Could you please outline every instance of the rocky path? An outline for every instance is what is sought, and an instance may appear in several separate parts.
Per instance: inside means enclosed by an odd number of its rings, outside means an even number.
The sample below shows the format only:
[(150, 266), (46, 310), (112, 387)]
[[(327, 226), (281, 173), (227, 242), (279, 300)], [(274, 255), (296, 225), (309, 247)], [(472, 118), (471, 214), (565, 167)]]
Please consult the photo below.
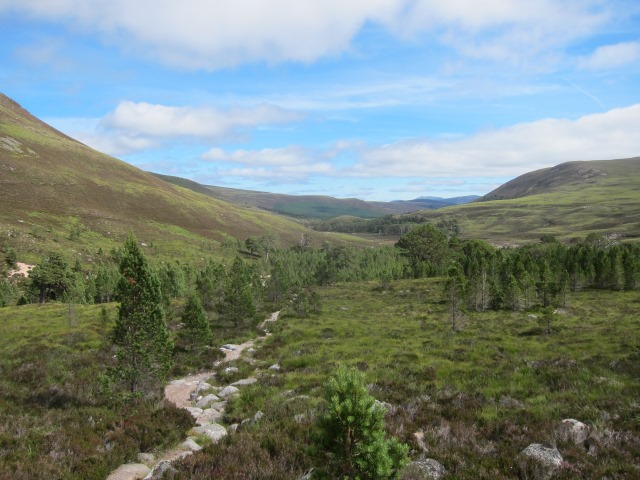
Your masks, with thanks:
[[(213, 442), (217, 442), (227, 434), (227, 428), (216, 422), (222, 418), (227, 400), (239, 394), (239, 389), (246, 385), (254, 384), (257, 380), (254, 376), (239, 380), (225, 387), (215, 387), (205, 381), (216, 374), (212, 371), (207, 371), (171, 381), (165, 388), (165, 399), (179, 408), (186, 409), (195, 419), (197, 426), (190, 431), (194, 435), (207, 437)], [(151, 454), (139, 454), (139, 463), (131, 463), (122, 465), (108, 476), (106, 480), (154, 480), (161, 477), (163, 473), (172, 468), (171, 463), (203, 448), (197, 444), (197, 436), (189, 436), (183, 443), (157, 457)], [(268, 331), (265, 336), (236, 345), (232, 344), (223, 345), (220, 349), (225, 355), (224, 359), (216, 363), (216, 366), (241, 358), (244, 351), (253, 347), (256, 341), (263, 340), (269, 335)], [(275, 312), (260, 324), (260, 328), (266, 330), (268, 323), (277, 321), (280, 312)], [(231, 425), (230, 430), (235, 429)]]

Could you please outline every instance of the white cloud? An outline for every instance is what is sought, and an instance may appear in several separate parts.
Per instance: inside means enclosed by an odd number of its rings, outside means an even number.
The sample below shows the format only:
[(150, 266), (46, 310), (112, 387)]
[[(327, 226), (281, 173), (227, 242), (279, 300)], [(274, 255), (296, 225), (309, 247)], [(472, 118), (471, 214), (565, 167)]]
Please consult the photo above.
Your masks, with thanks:
[(640, 58), (640, 42), (623, 42), (617, 44), (601, 46), (594, 51), (590, 56), (584, 57), (579, 61), (579, 67), (586, 69), (596, 70), (605, 69), (611, 69), (620, 67), (637, 62)]
[(587, 115), (576, 120), (560, 119), (546, 119), (534, 122), (519, 124), (501, 129), (481, 132), (459, 140), (430, 141), (420, 140), (408, 141), (363, 149), (359, 153), (359, 162), (340, 174), (369, 177), (448, 177), (461, 176), (494, 177), (515, 176), (532, 170), (552, 166), (565, 161), (622, 158), (638, 156), (640, 152), (640, 138), (637, 134), (637, 127), (640, 123), (640, 103), (626, 108), (614, 109), (602, 114)]
[(98, 32), (110, 42), (119, 44), (128, 51), (136, 51), (169, 64), (190, 68), (214, 69), (258, 61), (275, 62), (290, 61), (312, 62), (325, 56), (338, 54), (348, 50), (352, 40), (367, 23), (379, 25), (399, 36), (416, 37), (428, 33), (468, 56), (513, 61), (559, 46), (588, 33), (608, 18), (597, 10), (598, 0), (495, 0), (480, 2), (461, 0), (189, 0), (178, 2), (171, 0), (6, 0), (0, 3), (0, 10), (13, 9), (40, 18), (72, 23), (90, 34)]
[(204, 153), (201, 158), (204, 160), (229, 162), (253, 166), (293, 166), (310, 163), (310, 159), (307, 153), (300, 147), (294, 146), (279, 148), (267, 148), (260, 150), (237, 150), (228, 153), (219, 148), (214, 148)]
[[(222, 165), (217, 169), (220, 175), (258, 179), (273, 178), (278, 178), (279, 180), (298, 179), (314, 174), (331, 175), (335, 173), (335, 167), (329, 162), (316, 159), (310, 152), (300, 146), (289, 146), (280, 148), (268, 148), (257, 150), (238, 150), (227, 152), (219, 148), (214, 148), (203, 154), (201, 158), (206, 161), (216, 162)], [(230, 166), (226, 164), (238, 164), (238, 167)]]
[(60, 130), (97, 150), (112, 155), (122, 155), (157, 148), (167, 143), (185, 138), (194, 138), (204, 142), (215, 142), (266, 126), (293, 122), (302, 118), (301, 114), (281, 109), (273, 105), (263, 104), (255, 107), (235, 108), (224, 110), (208, 107), (178, 107), (140, 102), (122, 101), (114, 111), (100, 119), (92, 118), (53, 118), (46, 120)]
[(130, 135), (153, 137), (181, 137), (185, 136), (214, 139), (222, 137), (238, 129), (253, 128), (263, 125), (270, 124), (288, 123), (299, 119), (301, 115), (286, 111), (274, 106), (265, 104), (252, 108), (236, 108), (224, 111), (213, 108), (195, 107), (176, 107), (140, 102), (122, 101), (115, 110), (102, 120), (101, 125), (104, 129), (126, 132)]

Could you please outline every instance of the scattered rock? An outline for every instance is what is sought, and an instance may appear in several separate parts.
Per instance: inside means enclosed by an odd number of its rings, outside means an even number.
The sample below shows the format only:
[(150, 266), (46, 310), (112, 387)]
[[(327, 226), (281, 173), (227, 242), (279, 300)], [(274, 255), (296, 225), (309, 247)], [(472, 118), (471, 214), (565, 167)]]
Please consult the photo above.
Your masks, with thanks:
[(240, 392), (238, 388), (234, 386), (228, 386), (224, 388), (217, 395), (221, 398), (226, 399), (239, 395)]
[(162, 479), (166, 472), (177, 473), (177, 470), (173, 467), (169, 461), (163, 460), (156, 465), (153, 469), (143, 480), (158, 480)]
[(589, 428), (586, 424), (574, 419), (563, 419), (558, 429), (558, 437), (564, 441), (571, 441), (576, 445), (582, 445), (587, 439), (589, 435)]
[(146, 477), (151, 470), (148, 466), (140, 463), (131, 463), (122, 465), (112, 472), (107, 478), (107, 480), (121, 480), (125, 479), (129, 480), (142, 479)]
[(304, 413), (300, 414), (296, 414), (294, 417), (294, 420), (298, 423), (304, 423), (307, 419), (307, 415)]
[(191, 430), (197, 435), (205, 435), (211, 439), (215, 443), (219, 441), (222, 438), (227, 435), (227, 431), (222, 425), (215, 423), (211, 423), (211, 424), (195, 427)]
[(191, 451), (194, 452), (202, 450), (202, 447), (197, 443), (193, 437), (190, 437), (181, 444), (182, 447)]
[(274, 371), (280, 371), (281, 369), (280, 365), (277, 363), (275, 364), (270, 366), (268, 369)]
[(203, 413), (203, 409), (202, 408), (192, 407), (187, 407), (185, 408), (194, 418), (198, 418)]
[(533, 480), (546, 480), (550, 479), (558, 468), (562, 465), (563, 459), (556, 447), (550, 447), (540, 444), (531, 444), (521, 452), (518, 461), (519, 467), (525, 478)]
[(202, 414), (195, 420), (198, 425), (205, 425), (217, 422), (219, 420), (223, 417), (223, 413), (221, 411), (211, 408), (204, 410)]
[(209, 405), (209, 409), (214, 409), (221, 412), (224, 412), (226, 405), (226, 401), (218, 401), (220, 402), (211, 403), (213, 404)]
[(406, 478), (412, 478), (416, 479), (418, 478), (426, 480), (438, 480), (448, 473), (447, 472), (443, 465), (436, 460), (430, 458), (423, 457), (411, 463), (405, 470), (403, 477)]
[(536, 319), (538, 318), (537, 315), (533, 314), (528, 314), (527, 318), (528, 317), (530, 319)]
[(219, 397), (213, 394), (209, 394), (199, 399), (195, 406), (198, 408), (206, 409), (211, 403), (220, 401)]
[(256, 349), (252, 347), (251, 347), (245, 351), (248, 351), (246, 352), (252, 354), (256, 352)]
[(224, 369), (224, 373), (228, 374), (235, 373), (239, 372), (239, 369), (236, 367), (227, 367)]
[(235, 382), (230, 385), (232, 386), (244, 386), (253, 384), (257, 382), (257, 378), (251, 377), (243, 379), (242, 379)]
[(208, 390), (214, 389), (214, 387), (210, 384), (206, 382), (202, 381), (200, 381), (197, 386), (195, 390), (191, 393), (190, 397), (192, 400), (196, 398), (200, 395), (201, 392)]
[(237, 350), (237, 345), (230, 344), (226, 344), (219, 348), (226, 350), (234, 351)]
[(255, 422), (257, 422), (264, 417), (264, 413), (260, 411), (259, 411), (254, 415), (253, 420)]
[(229, 431), (236, 432), (239, 426), (239, 424), (235, 423), (233, 424), (231, 424), (228, 428)]

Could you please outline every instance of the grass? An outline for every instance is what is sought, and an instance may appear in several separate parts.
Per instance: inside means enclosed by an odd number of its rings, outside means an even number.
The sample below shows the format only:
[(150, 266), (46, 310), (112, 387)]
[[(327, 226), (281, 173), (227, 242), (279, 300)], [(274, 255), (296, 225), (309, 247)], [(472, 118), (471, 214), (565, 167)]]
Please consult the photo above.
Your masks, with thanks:
[[(308, 318), (297, 318), (283, 311), (280, 321), (271, 327), (274, 333), (255, 357), (263, 367), (279, 362), (283, 372), (264, 376), (260, 384), (247, 391), (229, 407), (229, 422), (251, 417), (259, 408), (271, 420), (268, 429), (290, 430), (299, 443), (297, 469), (283, 470), (281, 478), (296, 478), (313, 463), (313, 457), (306, 456), (313, 414), (300, 425), (291, 419), (297, 414), (315, 411), (322, 385), (338, 361), (366, 372), (373, 396), (394, 406), (387, 419), (389, 430), (411, 446), (414, 457), (421, 451), (413, 433), (422, 431), (429, 455), (444, 464), (453, 479), (513, 479), (519, 468), (516, 457), (528, 444), (543, 442), (556, 444), (567, 461), (557, 478), (637, 478), (640, 455), (640, 366), (640, 325), (637, 320), (638, 292), (581, 291), (571, 296), (569, 305), (556, 317), (551, 334), (545, 334), (537, 319), (529, 317), (540, 312), (488, 312), (468, 314), (462, 331), (452, 332), (440, 294), (441, 286), (437, 279), (394, 282), (392, 290), (384, 293), (377, 283), (344, 284), (321, 289), (324, 313)], [(229, 454), (242, 463), (245, 455), (262, 455), (261, 437), (269, 434), (258, 424), (252, 427), (253, 440), (228, 439), (228, 446), (218, 445), (185, 462), (183, 478), (203, 478), (224, 464)], [(591, 436), (586, 446), (576, 446), (557, 437), (556, 429), (564, 418), (575, 418), (590, 425)], [(311, 397), (285, 413), (283, 391)], [(271, 447), (273, 462), (278, 463), (289, 448), (282, 444)]]

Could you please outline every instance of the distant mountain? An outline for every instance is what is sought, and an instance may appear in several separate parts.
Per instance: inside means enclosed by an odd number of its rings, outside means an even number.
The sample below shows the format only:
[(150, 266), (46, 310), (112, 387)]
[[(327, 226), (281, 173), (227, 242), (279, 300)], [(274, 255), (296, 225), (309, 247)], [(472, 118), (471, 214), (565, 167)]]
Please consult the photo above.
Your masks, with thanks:
[(424, 211), (419, 214), (438, 222), (443, 221), (457, 223), (464, 237), (482, 238), (500, 244), (536, 241), (543, 235), (551, 235), (566, 239), (585, 236), (591, 232), (621, 239), (640, 238), (640, 157), (628, 159), (568, 162), (522, 175), (506, 183), (475, 202), (434, 211)]
[(482, 201), (520, 198), (528, 196), (580, 189), (601, 185), (621, 186), (626, 184), (624, 177), (630, 174), (634, 177), (640, 167), (640, 157), (628, 159), (601, 161), (576, 161), (563, 163), (553, 167), (534, 171), (522, 175), (508, 182), (482, 197)]
[(258, 208), (280, 214), (298, 218), (317, 219), (324, 219), (348, 216), (363, 218), (374, 218), (386, 215), (407, 213), (420, 210), (441, 208), (464, 202), (465, 198), (474, 199), (479, 197), (458, 197), (454, 199), (434, 199), (423, 197), (414, 200), (385, 202), (366, 201), (354, 198), (348, 199), (341, 199), (328, 196), (289, 195), (205, 185), (183, 178), (159, 174), (154, 174), (159, 178), (166, 181), (203, 194), (241, 206)]
[(424, 196), (412, 201), (429, 200), (433, 200), (443, 202), (449, 205), (458, 205), (472, 202), (481, 198), (481, 196), (475, 195), (468, 195), (466, 196), (462, 196), (447, 198), (431, 196)]
[[(48, 248), (62, 248), (88, 252), (96, 246), (108, 248), (123, 240), (130, 231), (135, 232), (141, 241), (154, 243), (154, 248), (165, 254), (183, 256), (190, 250), (211, 252), (214, 245), (230, 237), (241, 239), (270, 232), (277, 234), (285, 244), (296, 243), (303, 233), (311, 233), (318, 244), (330, 238), (307, 229), (298, 223), (269, 213), (249, 210), (238, 205), (197, 193), (197, 189), (181, 188), (114, 158), (96, 151), (54, 129), (32, 115), (11, 99), (0, 93), (0, 235), (6, 239), (8, 235), (17, 248), (38, 255)], [(68, 236), (72, 226), (83, 233), (85, 245), (69, 242)]]

